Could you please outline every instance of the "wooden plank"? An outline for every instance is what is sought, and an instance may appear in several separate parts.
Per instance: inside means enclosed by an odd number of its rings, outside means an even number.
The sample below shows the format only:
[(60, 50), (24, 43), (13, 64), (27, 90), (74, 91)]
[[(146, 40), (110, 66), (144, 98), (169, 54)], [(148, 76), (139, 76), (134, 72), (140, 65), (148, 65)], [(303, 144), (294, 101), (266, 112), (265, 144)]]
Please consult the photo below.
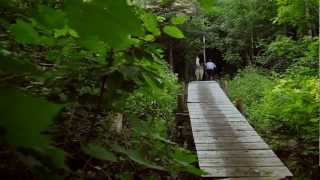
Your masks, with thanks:
[(261, 150), (270, 149), (270, 148), (267, 144), (263, 142), (253, 143), (242, 143), (236, 142), (238, 143), (209, 143), (211, 144), (203, 143), (196, 143), (196, 149), (200, 151), (209, 150), (247, 150)]
[(240, 113), (236, 110), (232, 110), (228, 111), (224, 110), (214, 110), (210, 111), (189, 111), (189, 114), (192, 115), (215, 115), (219, 114), (224, 115), (228, 114), (226, 115), (234, 114), (238, 114)]
[(191, 118), (191, 122), (200, 123), (207, 123), (224, 122), (228, 123), (237, 122), (248, 122), (242, 117), (203, 117), (199, 118)]
[(262, 138), (259, 136), (249, 136), (247, 137), (240, 137), (242, 138), (236, 137), (195, 137), (194, 140), (197, 143), (218, 143), (218, 142), (222, 143), (229, 142), (241, 142), (239, 143), (246, 142), (264, 142)]
[(204, 126), (192, 126), (192, 131), (196, 132), (201, 131), (210, 131), (220, 130), (239, 131), (254, 131), (254, 129), (250, 126), (247, 125), (243, 126), (232, 126), (228, 125), (230, 126), (210, 126), (212, 127)]
[(190, 118), (193, 119), (193, 118), (197, 119), (202, 118), (218, 118), (216, 117), (225, 118), (230, 118), (228, 117), (232, 118), (234, 117), (238, 118), (242, 118), (244, 117), (240, 114), (205, 114), (207, 115), (203, 114), (199, 114), (195, 115), (196, 114), (190, 114)]
[(262, 176), (272, 176), (284, 178), (284, 177), (293, 176), (287, 168), (283, 166), (278, 166), (280, 167), (214, 167), (216, 168), (208, 167), (202, 167), (200, 168), (209, 173), (207, 176), (210, 177), (248, 177), (253, 176), (257, 177)]
[[(208, 109), (215, 108), (233, 108), (230, 106), (234, 104), (231, 103), (231, 101), (225, 99), (218, 101), (220, 100), (214, 99), (210, 99), (212, 100), (211, 102), (207, 102), (203, 103), (202, 102), (196, 103), (188, 103), (187, 106), (191, 108), (210, 108)], [(220, 102), (221, 106), (219, 104)]]
[(240, 177), (237, 177), (233, 178), (224, 178), (220, 180), (280, 180), (284, 177), (248, 177), (242, 178), (244, 177), (240, 178), (242, 177), (238, 178)]
[(224, 151), (197, 151), (198, 159), (206, 159), (225, 158), (237, 158), (235, 157), (243, 158), (247, 158), (254, 157), (252, 158), (273, 157), (277, 157), (273, 152), (272, 150), (226, 150)]
[[(237, 130), (241, 131), (246, 130), (255, 130), (248, 124), (229, 124), (219, 124), (217, 125), (213, 124), (209, 124), (204, 122), (200, 124), (196, 124), (192, 123), (192, 129), (196, 131), (200, 131), (217, 130)], [(243, 121), (237, 121), (240, 122), (245, 122)]]
[(196, 111), (202, 110), (201, 111), (211, 110), (218, 109), (237, 109), (233, 106), (230, 106), (234, 104), (229, 103), (231, 104), (227, 104), (224, 102), (222, 102), (226, 105), (216, 104), (209, 104), (211, 105), (205, 104), (200, 105), (202, 106), (188, 105), (191, 104), (196, 104), (194, 103), (190, 103), (187, 105), (188, 109)]
[(215, 131), (205, 131), (193, 132), (194, 137), (244, 137), (257, 136), (258, 134), (254, 131), (236, 131), (232, 132), (223, 130), (217, 130)]
[(197, 121), (195, 122), (191, 122), (191, 125), (195, 127), (200, 127), (207, 126), (211, 127), (224, 126), (230, 126), (234, 127), (239, 126), (250, 126), (252, 127), (248, 122), (244, 121), (199, 121), (201, 122)]
[(276, 157), (271, 157), (265, 158), (266, 157), (262, 158), (226, 158), (206, 159), (200, 159), (199, 162), (199, 166), (212, 167), (264, 167), (277, 166), (281, 166), (284, 164)]
[(196, 127), (199, 126), (204, 126), (202, 125), (209, 126), (222, 126), (231, 125), (231, 126), (238, 125), (238, 126), (251, 125), (246, 121), (224, 121), (212, 120), (214, 121), (210, 120), (211, 121), (205, 120), (207, 121), (199, 121), (201, 122), (195, 121), (191, 121), (191, 125)]
[[(213, 102), (200, 102), (192, 103), (194, 102), (190, 102), (186, 105), (191, 106), (205, 106), (209, 107), (212, 106), (216, 106), (217, 104)], [(231, 104), (233, 103), (229, 104), (223, 106), (221, 107), (228, 106), (233, 105)]]
[(191, 112), (199, 113), (200, 112), (213, 112), (217, 111), (224, 112), (238, 112), (239, 114), (238, 108), (237, 110), (234, 106), (233, 108), (225, 107), (222, 108), (218, 107), (205, 108), (204, 106), (204, 108), (196, 107), (197, 108), (193, 107), (188, 107), (188, 110)]

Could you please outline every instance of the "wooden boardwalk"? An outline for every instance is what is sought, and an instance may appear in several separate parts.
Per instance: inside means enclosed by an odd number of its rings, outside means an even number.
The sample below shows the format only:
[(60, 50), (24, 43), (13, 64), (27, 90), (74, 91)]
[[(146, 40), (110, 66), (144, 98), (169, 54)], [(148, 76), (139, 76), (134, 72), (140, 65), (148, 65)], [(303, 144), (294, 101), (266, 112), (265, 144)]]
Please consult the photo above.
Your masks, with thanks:
[(189, 112), (193, 134), (199, 162), (199, 167), (209, 173), (203, 177), (226, 178), (230, 180), (271, 180), (282, 179), (293, 175), (257, 133), (242, 115), (233, 105), (220, 87), (218, 83), (214, 81), (195, 81), (188, 84), (188, 100), (187, 104)]

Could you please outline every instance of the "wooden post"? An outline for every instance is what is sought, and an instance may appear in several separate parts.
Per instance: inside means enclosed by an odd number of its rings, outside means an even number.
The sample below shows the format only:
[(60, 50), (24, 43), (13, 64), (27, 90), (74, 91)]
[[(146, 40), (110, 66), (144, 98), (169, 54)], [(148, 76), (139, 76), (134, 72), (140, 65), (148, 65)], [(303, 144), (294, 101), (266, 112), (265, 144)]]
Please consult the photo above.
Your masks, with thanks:
[(173, 70), (173, 46), (171, 41), (170, 40), (169, 54), (169, 64), (171, 69)]
[(206, 64), (206, 39), (204, 34), (203, 36), (203, 54), (204, 64)]

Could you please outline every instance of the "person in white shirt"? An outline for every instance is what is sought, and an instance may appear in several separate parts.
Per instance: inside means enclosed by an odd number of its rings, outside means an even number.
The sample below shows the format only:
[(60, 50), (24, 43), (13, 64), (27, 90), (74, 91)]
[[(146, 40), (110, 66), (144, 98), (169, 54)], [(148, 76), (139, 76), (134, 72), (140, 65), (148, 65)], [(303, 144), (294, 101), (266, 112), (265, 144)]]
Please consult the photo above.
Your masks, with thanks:
[(196, 80), (199, 81), (203, 79), (204, 69), (204, 68), (202, 64), (201, 62), (200, 64), (200, 60), (198, 56), (196, 58), (196, 68), (195, 70)]
[(216, 65), (213, 63), (211, 59), (208, 59), (210, 60), (206, 63), (206, 67), (207, 75), (209, 80), (213, 80), (214, 72), (215, 68), (216, 70)]

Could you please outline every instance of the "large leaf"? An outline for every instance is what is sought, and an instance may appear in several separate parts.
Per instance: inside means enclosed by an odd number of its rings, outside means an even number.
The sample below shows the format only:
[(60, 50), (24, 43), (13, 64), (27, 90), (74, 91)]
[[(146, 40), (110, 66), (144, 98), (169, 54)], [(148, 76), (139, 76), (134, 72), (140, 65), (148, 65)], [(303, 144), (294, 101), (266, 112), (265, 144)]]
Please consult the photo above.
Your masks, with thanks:
[(87, 154), (98, 159), (114, 162), (118, 161), (117, 160), (117, 157), (110, 151), (109, 151), (103, 147), (99, 145), (95, 144), (87, 144), (89, 145), (82, 146), (82, 150)]
[(126, 0), (92, 0), (88, 1), (78, 0), (69, 0), (65, 2), (66, 6), (66, 11), (69, 18), (70, 26), (78, 32), (81, 38), (89, 38), (92, 36), (97, 36), (101, 40), (107, 43), (111, 47), (115, 48), (124, 47), (130, 46), (132, 44), (123, 43), (131, 36), (138, 36), (143, 34), (143, 30), (142, 25), (139, 19), (134, 12), (132, 7), (128, 6)]
[(177, 25), (183, 24), (187, 21), (187, 17), (185, 16), (175, 16), (170, 19), (170, 20), (172, 24)]
[(153, 162), (149, 160), (147, 160), (141, 155), (140, 151), (136, 150), (126, 150), (126, 149), (122, 147), (117, 144), (113, 144), (115, 145), (112, 145), (112, 149), (117, 152), (127, 155), (129, 159), (130, 159), (141, 165), (145, 166), (149, 168), (154, 169), (165, 171), (166, 169), (163, 167), (157, 165)]
[(179, 149), (176, 149), (174, 154), (173, 157), (175, 160), (185, 162), (189, 164), (194, 162), (198, 160), (197, 159), (195, 155), (188, 151), (181, 148), (177, 148)]
[(0, 53), (0, 71), (2, 71), (8, 73), (22, 74), (26, 73), (31, 74), (35, 74), (39, 73), (39, 71), (34, 64), (33, 65), (30, 61), (23, 59), (15, 59), (9, 55), (5, 56)]
[(163, 30), (166, 34), (172, 37), (180, 39), (185, 37), (184, 36), (184, 35), (182, 31), (176, 27), (174, 26), (170, 26), (168, 25), (164, 27)]
[(160, 166), (156, 165), (151, 161), (144, 159), (140, 152), (136, 150), (131, 150), (127, 152), (127, 154), (129, 158), (137, 163), (145, 166), (152, 169), (162, 170), (162, 171), (166, 170), (166, 169)]
[(153, 35), (158, 36), (160, 35), (160, 30), (158, 26), (158, 22), (156, 16), (152, 15), (154, 14), (149, 13), (145, 13), (142, 15), (142, 19), (144, 23), (144, 25), (148, 31), (150, 31)]
[(11, 25), (11, 26), (9, 29), (13, 35), (14, 35), (17, 42), (25, 44), (38, 44), (39, 42), (40, 37), (38, 33), (32, 26), (32, 24), (26, 22), (18, 19), (15, 24)]
[[(65, 152), (61, 149), (57, 148), (53, 146), (46, 146), (48, 147), (40, 148), (33, 148), (42, 155), (50, 159), (51, 160), (50, 162), (54, 167), (59, 168), (64, 168), (65, 166)], [(42, 163), (44, 163), (44, 164), (48, 163), (48, 161)]]
[(185, 167), (186, 170), (184, 171), (191, 173), (195, 175), (199, 175), (198, 176), (209, 174), (207, 172), (193, 166), (193, 165), (189, 165)]
[(0, 88), (0, 126), (4, 127), (6, 132), (5, 137), (8, 142), (17, 146), (29, 148), (38, 147), (46, 147), (51, 145), (51, 141), (48, 135), (42, 134), (52, 123), (54, 117), (55, 117), (62, 107), (63, 106), (50, 103), (45, 100), (27, 95), (20, 91), (13, 89)]
[(64, 27), (67, 23), (67, 18), (65, 14), (62, 10), (54, 9), (47, 6), (41, 5), (38, 8), (38, 12), (35, 18), (37, 22), (46, 27), (52, 29), (59, 29)]

